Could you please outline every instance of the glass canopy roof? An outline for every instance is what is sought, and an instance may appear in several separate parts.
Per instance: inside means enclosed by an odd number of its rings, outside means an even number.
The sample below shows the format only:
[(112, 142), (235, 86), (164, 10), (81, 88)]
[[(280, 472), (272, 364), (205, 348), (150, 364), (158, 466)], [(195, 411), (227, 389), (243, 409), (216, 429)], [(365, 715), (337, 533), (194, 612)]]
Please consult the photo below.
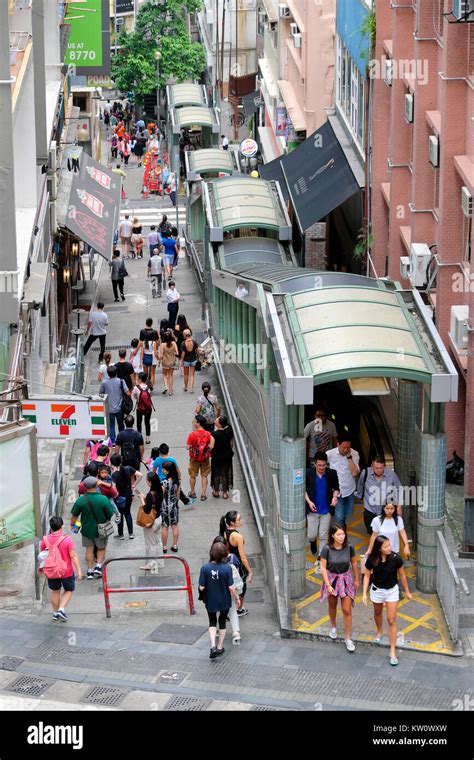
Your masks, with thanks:
[(227, 172), (232, 173), (234, 169), (231, 152), (218, 149), (202, 149), (198, 151), (192, 151), (188, 153), (189, 166), (190, 170), (198, 174), (214, 173), (219, 172)]
[(170, 86), (170, 107), (195, 106), (206, 106), (206, 102), (202, 86), (194, 83), (183, 83)]

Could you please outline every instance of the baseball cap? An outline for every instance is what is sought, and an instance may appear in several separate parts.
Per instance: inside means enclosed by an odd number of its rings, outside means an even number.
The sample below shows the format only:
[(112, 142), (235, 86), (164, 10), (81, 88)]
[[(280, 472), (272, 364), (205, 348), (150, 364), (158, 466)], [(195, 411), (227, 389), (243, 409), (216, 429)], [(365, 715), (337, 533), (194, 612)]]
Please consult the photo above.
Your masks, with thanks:
[(97, 478), (92, 476), (89, 476), (85, 478), (83, 482), (85, 486), (87, 489), (91, 489), (96, 487), (98, 483), (98, 479)]

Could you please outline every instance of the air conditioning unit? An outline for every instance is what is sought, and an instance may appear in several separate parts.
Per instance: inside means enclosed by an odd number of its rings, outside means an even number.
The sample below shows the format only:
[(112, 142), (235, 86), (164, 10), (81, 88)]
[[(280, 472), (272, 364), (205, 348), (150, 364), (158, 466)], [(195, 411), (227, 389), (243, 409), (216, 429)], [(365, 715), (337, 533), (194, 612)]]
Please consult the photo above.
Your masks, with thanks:
[(297, 23), (291, 22), (290, 25), (290, 32), (293, 36), (299, 33), (299, 31)]
[(453, 0), (453, 15), (459, 20), (471, 20), (467, 17), (474, 12), (474, 4), (473, 0)]
[(286, 18), (290, 17), (290, 10), (287, 4), (283, 3), (284, 4), (280, 3), (278, 6), (279, 10), (279, 17), (282, 18)]
[(468, 326), (467, 321), (469, 318), (469, 306), (465, 305), (453, 305), (451, 308), (451, 317), (450, 336), (457, 349), (460, 351), (467, 349), (468, 345)]
[(466, 186), (462, 186), (462, 210), (464, 215), (468, 218), (472, 218), (472, 196), (469, 190)]
[(386, 86), (392, 86), (393, 78), (393, 60), (391, 59), (384, 58), (383, 67), (383, 76)]
[(410, 269), (410, 258), (407, 256), (404, 256), (400, 257), (400, 275), (402, 279), (409, 279)]
[(405, 94), (405, 118), (408, 123), (413, 123), (414, 117), (414, 96), (411, 94)]
[(410, 247), (410, 259), (409, 280), (413, 287), (422, 287), (426, 285), (427, 281), (427, 268), (431, 260), (432, 256), (431, 252), (427, 244), (421, 243), (412, 243)]
[(301, 48), (302, 46), (302, 35), (299, 33), (293, 35), (293, 43), (295, 48)]
[(429, 136), (429, 160), (433, 167), (438, 168), (439, 166), (439, 138), (433, 135)]

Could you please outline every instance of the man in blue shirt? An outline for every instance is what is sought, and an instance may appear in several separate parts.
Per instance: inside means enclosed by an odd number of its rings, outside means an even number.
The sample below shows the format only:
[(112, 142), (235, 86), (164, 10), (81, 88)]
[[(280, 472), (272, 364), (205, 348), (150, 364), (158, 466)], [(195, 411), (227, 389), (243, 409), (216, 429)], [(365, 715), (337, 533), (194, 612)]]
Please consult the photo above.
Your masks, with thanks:
[[(319, 559), (322, 547), (327, 543), (328, 533), (331, 521), (331, 517), (334, 513), (339, 493), (339, 484), (336, 471), (327, 468), (327, 453), (318, 451), (315, 456), (315, 467), (307, 469), (305, 495), (308, 532), (308, 538), (312, 554), (319, 556), (315, 563), (316, 573), (320, 571)], [(317, 539), (319, 535), (319, 553), (317, 547)]]
[[(180, 482), (181, 482), (181, 472), (178, 463), (175, 458), (169, 456), (169, 447), (166, 443), (162, 443), (159, 447), (160, 456), (153, 461), (153, 469), (159, 477), (160, 481), (163, 481), (167, 478), (163, 472), (162, 466), (165, 461), (170, 461), (175, 464)], [(194, 503), (197, 499), (186, 496), (183, 487), (180, 490), (180, 499), (184, 505), (189, 505)]]

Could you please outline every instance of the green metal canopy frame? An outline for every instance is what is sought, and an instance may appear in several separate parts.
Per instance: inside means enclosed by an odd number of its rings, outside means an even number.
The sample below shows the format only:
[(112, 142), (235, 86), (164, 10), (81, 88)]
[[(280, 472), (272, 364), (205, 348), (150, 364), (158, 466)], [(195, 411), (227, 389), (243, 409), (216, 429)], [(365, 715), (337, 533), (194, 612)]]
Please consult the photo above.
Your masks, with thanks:
[(213, 204), (212, 212), (216, 220), (216, 226), (226, 230), (246, 228), (260, 228), (278, 231), (288, 224), (280, 207), (278, 196), (270, 182), (244, 176), (233, 176), (209, 182)]
[(401, 292), (361, 286), (342, 285), (283, 295), (289, 324), (300, 362), (306, 376), (313, 376), (315, 385), (350, 378), (379, 376), (400, 378), (429, 383), (438, 370), (433, 359), (418, 333), (418, 328)]
[(231, 153), (218, 148), (209, 148), (197, 151), (193, 151), (188, 153), (189, 166), (190, 170), (198, 174), (225, 172), (232, 173), (234, 170)]

